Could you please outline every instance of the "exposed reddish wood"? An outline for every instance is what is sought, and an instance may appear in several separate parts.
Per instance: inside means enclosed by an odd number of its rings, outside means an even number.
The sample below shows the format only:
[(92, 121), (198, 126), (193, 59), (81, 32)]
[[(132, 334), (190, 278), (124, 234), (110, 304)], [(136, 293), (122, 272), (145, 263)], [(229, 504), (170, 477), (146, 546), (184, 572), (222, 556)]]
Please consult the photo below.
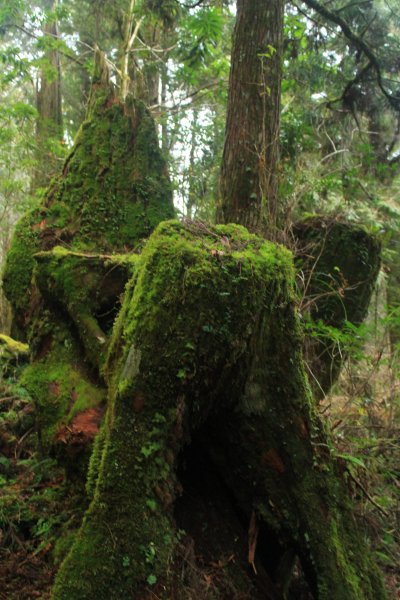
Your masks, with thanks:
[(104, 413), (104, 409), (99, 407), (91, 408), (79, 413), (75, 416), (70, 424), (61, 426), (56, 436), (56, 441), (60, 442), (69, 446), (80, 446), (85, 445), (92, 441), (99, 431), (100, 424)]

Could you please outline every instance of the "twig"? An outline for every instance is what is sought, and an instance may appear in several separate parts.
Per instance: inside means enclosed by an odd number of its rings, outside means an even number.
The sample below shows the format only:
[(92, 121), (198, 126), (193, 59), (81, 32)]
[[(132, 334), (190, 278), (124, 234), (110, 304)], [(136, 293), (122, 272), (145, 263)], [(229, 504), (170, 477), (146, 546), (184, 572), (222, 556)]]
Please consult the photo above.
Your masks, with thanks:
[(348, 470), (347, 471), (348, 473), (353, 482), (354, 482), (365, 495), (368, 500), (386, 517), (389, 518), (390, 514), (374, 500), (359, 480)]
[(392, 95), (384, 86), (383, 81), (381, 65), (377, 57), (374, 52), (364, 40), (356, 34), (354, 32), (346, 21), (335, 12), (330, 10), (324, 6), (320, 4), (315, 0), (303, 0), (304, 3), (325, 18), (339, 26), (342, 32), (347, 39), (351, 43), (368, 58), (369, 62), (368, 69), (370, 65), (374, 68), (378, 85), (382, 93), (387, 99), (392, 107), (395, 111), (399, 111), (399, 104), (397, 98)]

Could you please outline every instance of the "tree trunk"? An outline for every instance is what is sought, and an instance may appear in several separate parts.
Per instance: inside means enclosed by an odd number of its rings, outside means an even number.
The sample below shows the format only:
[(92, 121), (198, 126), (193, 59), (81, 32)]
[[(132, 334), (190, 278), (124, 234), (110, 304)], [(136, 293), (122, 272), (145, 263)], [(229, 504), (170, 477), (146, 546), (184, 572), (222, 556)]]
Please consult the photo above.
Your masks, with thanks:
[(279, 149), (280, 106), (283, 36), (283, 0), (256, 2), (250, 0), (237, 0), (237, 17), (233, 43), (225, 143), (221, 170), (220, 189), (221, 198), (217, 216), (218, 222), (233, 222), (242, 224), (252, 231), (274, 235), (278, 222), (278, 171)]
[[(63, 134), (61, 96), (61, 69), (59, 52), (55, 49), (48, 49), (45, 57), (48, 64), (40, 71), (39, 86), (37, 93), (37, 107), (38, 115), (36, 129), (36, 141), (37, 145), (36, 158), (36, 165), (32, 185), (33, 191), (47, 186), (52, 176), (60, 170), (59, 151), (55, 150), (62, 141)], [(58, 38), (58, 30), (57, 21), (44, 24), (43, 34), (53, 41)], [(56, 6), (52, 2), (47, 8)]]

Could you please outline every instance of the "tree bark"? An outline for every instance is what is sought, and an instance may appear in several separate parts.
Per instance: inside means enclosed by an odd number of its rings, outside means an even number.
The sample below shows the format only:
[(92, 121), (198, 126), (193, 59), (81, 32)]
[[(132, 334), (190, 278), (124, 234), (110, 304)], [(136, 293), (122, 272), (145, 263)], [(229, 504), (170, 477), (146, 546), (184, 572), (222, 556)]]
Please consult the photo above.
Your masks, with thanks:
[(238, 0), (236, 22), (233, 43), (225, 143), (222, 162), (220, 185), (220, 203), (217, 215), (218, 222), (233, 222), (242, 224), (255, 232), (275, 234), (279, 219), (278, 190), (279, 135), (280, 121), (280, 102), (282, 67), (283, 31), (283, 0), (256, 2), (249, 0)]

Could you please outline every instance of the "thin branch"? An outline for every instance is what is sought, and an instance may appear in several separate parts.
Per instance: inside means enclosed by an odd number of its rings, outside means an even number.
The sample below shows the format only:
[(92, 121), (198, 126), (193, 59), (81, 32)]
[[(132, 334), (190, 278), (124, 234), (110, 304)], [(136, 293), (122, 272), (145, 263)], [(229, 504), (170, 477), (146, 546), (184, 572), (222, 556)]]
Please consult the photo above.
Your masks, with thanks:
[[(15, 24), (10, 25), (21, 31), (30, 37), (37, 40), (41, 39), (42, 36), (39, 36), (28, 30), (25, 27)], [(57, 47), (57, 52), (62, 55), (76, 63), (80, 65), (80, 66), (84, 66), (84, 63), (80, 62), (81, 61), (74, 56), (69, 54), (58, 48)], [(50, 33), (46, 33), (46, 36), (53, 37), (57, 38), (55, 39), (60, 39), (59, 37), (55, 35)]]
[(129, 51), (132, 47), (135, 40), (137, 36), (141, 25), (144, 19), (144, 16), (142, 16), (136, 23), (136, 24), (130, 39), (129, 38), (128, 46)]
[[(315, 24), (316, 26), (320, 27), (320, 23), (315, 19), (312, 18), (307, 12), (300, 8), (296, 2), (293, 2), (293, 5), (301, 15), (302, 15), (308, 20)], [(335, 30), (327, 25), (326, 26), (327, 31), (331, 31), (331, 32), (335, 33)]]
[(319, 162), (321, 164), (325, 161), (334, 156), (341, 153), (350, 152), (350, 150), (346, 148), (344, 149), (342, 149), (336, 150), (324, 156)]
[(304, 3), (310, 8), (314, 10), (323, 17), (329, 21), (338, 25), (345, 37), (360, 51), (368, 58), (369, 62), (376, 72), (377, 82), (382, 93), (387, 99), (392, 107), (397, 111), (399, 110), (399, 103), (397, 99), (393, 97), (391, 93), (384, 87), (380, 64), (378, 58), (368, 45), (362, 38), (355, 34), (346, 21), (336, 13), (319, 4), (316, 0), (303, 0)]
[(358, 0), (354, 2), (351, 2), (348, 4), (342, 7), (337, 10), (337, 13), (344, 11), (355, 6), (359, 6), (366, 5), (370, 4), (370, 0), (364, 0), (363, 2), (359, 2)]
[(366, 489), (358, 479), (348, 470), (347, 471), (348, 473), (353, 482), (356, 484), (370, 502), (387, 518), (390, 516), (388, 512), (374, 500)]
[(192, 4), (188, 4), (180, 2), (179, 0), (175, 0), (177, 4), (186, 8), (191, 9), (195, 8), (203, 4), (204, 0), (198, 0)]
[(178, 111), (183, 105), (185, 109), (189, 106), (183, 103), (188, 100), (191, 100), (191, 104), (193, 102), (196, 96), (213, 88), (219, 85), (222, 81), (215, 81), (203, 86), (196, 90), (188, 93), (188, 94), (181, 98), (175, 103), (171, 107), (166, 104), (156, 104), (149, 107), (150, 110), (163, 109), (169, 111), (167, 112)]

